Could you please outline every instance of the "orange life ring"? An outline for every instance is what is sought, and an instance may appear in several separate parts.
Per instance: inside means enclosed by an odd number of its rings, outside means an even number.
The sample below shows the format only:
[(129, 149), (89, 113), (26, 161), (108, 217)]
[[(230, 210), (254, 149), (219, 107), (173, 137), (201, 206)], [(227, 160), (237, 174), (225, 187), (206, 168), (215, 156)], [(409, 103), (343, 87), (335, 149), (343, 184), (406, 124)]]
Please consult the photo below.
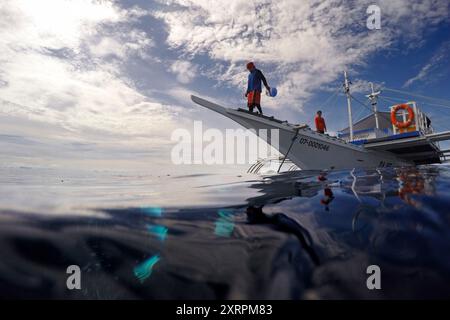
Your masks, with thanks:
[[(409, 105), (405, 104), (399, 104), (394, 107), (391, 112), (391, 120), (392, 124), (396, 126), (398, 128), (405, 128), (409, 127), (412, 123), (414, 119), (414, 112), (412, 108)], [(396, 114), (399, 109), (402, 109), (407, 111), (408, 113), (408, 117), (407, 121), (403, 122), (398, 121), (396, 117)]]

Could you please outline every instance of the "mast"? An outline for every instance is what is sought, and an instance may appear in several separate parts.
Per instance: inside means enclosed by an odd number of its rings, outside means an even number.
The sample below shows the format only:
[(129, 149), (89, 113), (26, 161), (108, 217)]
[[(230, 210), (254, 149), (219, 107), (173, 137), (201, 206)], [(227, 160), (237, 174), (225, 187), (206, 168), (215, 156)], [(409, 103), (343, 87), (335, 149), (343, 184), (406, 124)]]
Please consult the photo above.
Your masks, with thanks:
[(371, 87), (371, 94), (365, 96), (368, 97), (370, 99), (374, 114), (375, 118), (376, 128), (379, 129), (379, 121), (377, 109), (377, 103), (378, 95), (382, 94), (381, 93), (381, 91), (374, 92), (374, 87), (373, 83), (370, 83)]
[(353, 141), (353, 132), (352, 113), (351, 102), (350, 87), (350, 83), (347, 76), (347, 71), (344, 71), (344, 80), (345, 78), (344, 87), (344, 91), (347, 97), (348, 110), (348, 114), (349, 124), (350, 141)]

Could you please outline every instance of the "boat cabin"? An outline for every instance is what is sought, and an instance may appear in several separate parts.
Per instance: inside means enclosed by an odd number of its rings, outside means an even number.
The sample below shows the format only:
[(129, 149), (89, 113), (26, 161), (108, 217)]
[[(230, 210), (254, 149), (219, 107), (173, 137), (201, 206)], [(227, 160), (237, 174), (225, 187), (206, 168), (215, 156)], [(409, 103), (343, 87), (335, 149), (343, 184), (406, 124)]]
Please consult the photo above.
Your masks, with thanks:
[(391, 152), (402, 158), (413, 161), (417, 164), (434, 163), (440, 163), (443, 155), (438, 144), (439, 139), (430, 138), (433, 134), (433, 129), (431, 125), (431, 121), (424, 112), (423, 113), (415, 102), (411, 101), (406, 103), (390, 106), (390, 112), (376, 112), (360, 120), (353, 124), (353, 140), (350, 139), (350, 131), (348, 127), (338, 132), (338, 137), (356, 145), (361, 145), (368, 149)]
[[(390, 112), (379, 112), (371, 114), (353, 124), (353, 139), (351, 142), (355, 144), (363, 144), (372, 139), (389, 137), (396, 138), (401, 138), (407, 136), (414, 136), (417, 134), (428, 134), (433, 132), (430, 119), (420, 110), (415, 102), (408, 102), (404, 104), (395, 105), (390, 107)], [(338, 132), (338, 137), (350, 142), (349, 126)], [(403, 135), (403, 133), (413, 133), (410, 135)]]

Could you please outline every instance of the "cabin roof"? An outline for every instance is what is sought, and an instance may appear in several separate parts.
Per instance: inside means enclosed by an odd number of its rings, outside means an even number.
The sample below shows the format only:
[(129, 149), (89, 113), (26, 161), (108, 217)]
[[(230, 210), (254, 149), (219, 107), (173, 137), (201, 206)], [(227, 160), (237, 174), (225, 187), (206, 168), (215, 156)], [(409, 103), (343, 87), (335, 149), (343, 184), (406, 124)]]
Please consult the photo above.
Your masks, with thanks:
[[(359, 120), (353, 124), (353, 130), (356, 131), (371, 129), (374, 129), (376, 126), (374, 113), (369, 115)], [(390, 119), (390, 112), (378, 112), (379, 128), (382, 129), (387, 129), (392, 128), (392, 125)], [(339, 133), (344, 134), (349, 132), (349, 128), (348, 127), (339, 131)]]

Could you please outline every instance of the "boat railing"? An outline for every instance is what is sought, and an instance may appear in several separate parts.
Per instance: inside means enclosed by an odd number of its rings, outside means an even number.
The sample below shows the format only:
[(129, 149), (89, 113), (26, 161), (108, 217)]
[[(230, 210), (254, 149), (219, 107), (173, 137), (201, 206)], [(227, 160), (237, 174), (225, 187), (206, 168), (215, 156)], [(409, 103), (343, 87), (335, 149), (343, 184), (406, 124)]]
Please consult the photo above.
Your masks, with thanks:
[[(273, 164), (275, 168), (276, 167), (279, 167), (281, 163), (283, 163), (283, 167), (288, 169), (281, 171), (284, 172), (288, 172), (292, 171), (299, 170), (299, 169), (290, 159), (286, 158), (282, 155), (278, 156), (275, 156), (267, 158), (262, 158), (258, 159), (255, 163), (251, 165), (247, 171), (247, 173), (253, 174), (257, 174), (265, 167), (269, 166)], [(277, 170), (273, 170), (274, 173)]]

